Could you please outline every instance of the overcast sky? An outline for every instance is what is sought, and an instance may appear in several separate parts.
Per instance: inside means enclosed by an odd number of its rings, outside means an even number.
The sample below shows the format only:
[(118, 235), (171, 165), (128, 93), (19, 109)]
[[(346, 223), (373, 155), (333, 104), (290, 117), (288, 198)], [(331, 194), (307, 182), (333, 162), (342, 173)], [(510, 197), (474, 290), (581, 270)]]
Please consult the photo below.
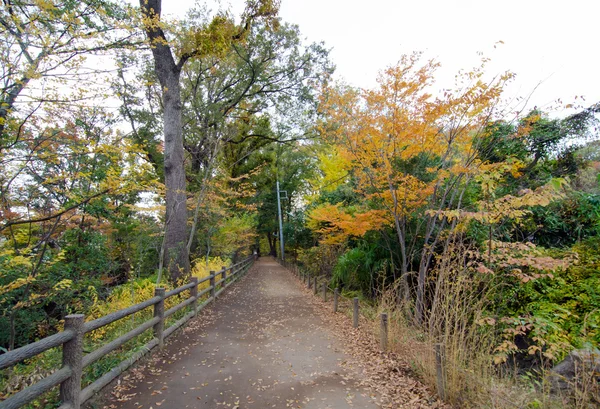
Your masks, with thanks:
[[(509, 96), (528, 96), (535, 90), (528, 105), (549, 108), (560, 98), (564, 104), (575, 102), (575, 97), (586, 97), (585, 106), (600, 101), (599, 73), (600, 69), (600, 32), (597, 21), (600, 14), (600, 2), (593, 0), (501, 0), (414, 0), (404, 1), (382, 0), (281, 0), (281, 17), (285, 21), (297, 24), (309, 42), (322, 41), (331, 49), (331, 57), (336, 66), (338, 76), (353, 85), (361, 87), (374, 87), (378, 71), (396, 62), (402, 54), (423, 51), (427, 58), (434, 58), (443, 64), (438, 78), (441, 87), (451, 86), (454, 74), (460, 69), (469, 69), (479, 62), (478, 50), (494, 62), (488, 69), (492, 75), (509, 69), (518, 75), (515, 83), (509, 90)], [(162, 12), (182, 16), (194, 1), (188, 0), (165, 0)], [(237, 15), (243, 10), (244, 0), (224, 0), (223, 5)], [(558, 110), (555, 114), (563, 115), (567, 112)], [(499, 40), (505, 43), (493, 48)]]

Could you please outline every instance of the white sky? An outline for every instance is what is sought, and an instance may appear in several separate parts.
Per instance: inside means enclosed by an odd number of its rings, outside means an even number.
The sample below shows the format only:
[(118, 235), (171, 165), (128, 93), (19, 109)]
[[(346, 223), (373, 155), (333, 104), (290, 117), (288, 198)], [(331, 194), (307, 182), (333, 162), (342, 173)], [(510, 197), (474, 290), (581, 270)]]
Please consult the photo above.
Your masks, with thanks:
[[(529, 100), (529, 107), (536, 105), (548, 109), (560, 98), (563, 104), (575, 102), (575, 96), (585, 96), (584, 106), (600, 101), (600, 40), (598, 17), (600, 13), (600, 2), (593, 0), (504, 0), (414, 0), (404, 1), (382, 0), (281, 0), (281, 16), (284, 21), (298, 24), (301, 32), (309, 42), (324, 41), (328, 48), (332, 48), (331, 57), (337, 68), (336, 73), (350, 84), (361, 87), (374, 87), (378, 71), (396, 62), (402, 54), (408, 54), (414, 51), (424, 51), (427, 58), (434, 58), (442, 63), (438, 84), (444, 87), (452, 86), (454, 74), (460, 69), (469, 69), (478, 64), (480, 58), (476, 52), (481, 51), (494, 62), (489, 70), (492, 75), (509, 69), (517, 74), (517, 79), (508, 92), (510, 96), (528, 96), (540, 84)], [(163, 13), (182, 16), (193, 0), (164, 0)], [(239, 15), (243, 9), (244, 0), (222, 0), (226, 8), (229, 3), (234, 14)], [(501, 40), (505, 43), (494, 50), (494, 44)], [(560, 110), (554, 114), (563, 115), (568, 112)]]

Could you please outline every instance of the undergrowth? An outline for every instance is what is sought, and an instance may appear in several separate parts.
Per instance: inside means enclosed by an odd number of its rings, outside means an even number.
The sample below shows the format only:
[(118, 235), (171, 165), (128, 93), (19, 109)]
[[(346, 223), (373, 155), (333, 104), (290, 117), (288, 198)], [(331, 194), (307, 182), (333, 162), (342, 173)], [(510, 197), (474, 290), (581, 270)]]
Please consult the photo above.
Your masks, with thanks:
[[(435, 391), (437, 387), (435, 344), (443, 344), (444, 390), (446, 401), (458, 408), (511, 409), (521, 408), (574, 409), (597, 408), (600, 402), (598, 374), (586, 368), (578, 368), (576, 375), (567, 388), (557, 389), (555, 385), (556, 376), (551, 371), (553, 362), (544, 353), (558, 354), (543, 336), (552, 336), (551, 329), (534, 320), (516, 319), (503, 319), (494, 314), (493, 303), (503, 284), (492, 274), (479, 272), (469, 264), (469, 250), (457, 242), (443, 255), (438, 258), (430, 287), (432, 293), (424, 325), (415, 325), (413, 313), (415, 306), (402, 300), (399, 281), (379, 293), (376, 302), (370, 302), (362, 296), (360, 311), (372, 335), (378, 339), (380, 335), (380, 313), (388, 313), (388, 348), (407, 362), (415, 375)], [(535, 334), (540, 347), (520, 350), (515, 346), (515, 338), (526, 332)], [(342, 291), (341, 312), (352, 316), (351, 298), (359, 295), (354, 291)], [(527, 370), (517, 367), (514, 358), (519, 354), (528, 354), (538, 364)]]

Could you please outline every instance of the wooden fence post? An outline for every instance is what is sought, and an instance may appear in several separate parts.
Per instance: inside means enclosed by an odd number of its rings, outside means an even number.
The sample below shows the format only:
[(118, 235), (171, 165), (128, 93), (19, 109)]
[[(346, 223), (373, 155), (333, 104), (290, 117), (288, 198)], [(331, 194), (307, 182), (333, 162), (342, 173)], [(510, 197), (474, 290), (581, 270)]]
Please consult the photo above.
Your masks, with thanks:
[(162, 349), (164, 346), (164, 338), (163, 334), (164, 330), (164, 312), (165, 288), (155, 288), (155, 296), (161, 297), (160, 301), (154, 304), (154, 317), (159, 317), (159, 322), (154, 325), (153, 329), (155, 338), (157, 338), (158, 342), (159, 349)]
[(309, 275), (307, 278), (307, 288), (310, 289), (312, 284), (312, 281)]
[(227, 274), (227, 270), (225, 266), (223, 266), (222, 269), (222, 276), (223, 282), (221, 288), (224, 288), (226, 283)]
[(322, 291), (323, 301), (326, 302), (327, 300), (327, 287), (326, 283), (323, 283), (322, 286)]
[(215, 279), (215, 273), (214, 271), (210, 271), (210, 287), (211, 285), (210, 296), (213, 300), (215, 297), (216, 290), (215, 285), (216, 280)]
[(194, 314), (194, 316), (196, 316), (198, 312), (198, 278), (196, 277), (191, 277), (190, 280), (194, 285), (193, 286), (190, 290), (190, 295), (196, 299), (192, 302), (192, 310)]
[(358, 327), (359, 321), (359, 299), (358, 297), (354, 297), (353, 300), (353, 327), (356, 328)]
[(72, 372), (70, 377), (60, 384), (60, 399), (63, 404), (68, 404), (73, 409), (80, 409), (81, 402), (80, 400), (81, 382), (82, 372), (83, 346), (84, 330), (83, 332), (84, 318), (84, 314), (73, 314), (65, 317), (64, 329), (73, 331), (75, 335), (71, 340), (63, 344), (62, 355), (62, 366), (70, 368)]
[(317, 295), (318, 291), (318, 278), (316, 275), (314, 278), (313, 288), (314, 290), (314, 295)]
[(380, 338), (380, 344), (381, 350), (385, 352), (387, 350), (388, 338), (388, 314), (386, 313), (382, 313), (381, 316)]
[(339, 289), (340, 288), (335, 288), (334, 291), (333, 309), (333, 313), (337, 313), (338, 307)]
[(438, 343), (434, 345), (435, 349), (436, 363), (437, 387), (438, 395), (442, 401), (446, 399), (445, 387), (444, 372), (444, 357), (445, 351), (444, 344)]

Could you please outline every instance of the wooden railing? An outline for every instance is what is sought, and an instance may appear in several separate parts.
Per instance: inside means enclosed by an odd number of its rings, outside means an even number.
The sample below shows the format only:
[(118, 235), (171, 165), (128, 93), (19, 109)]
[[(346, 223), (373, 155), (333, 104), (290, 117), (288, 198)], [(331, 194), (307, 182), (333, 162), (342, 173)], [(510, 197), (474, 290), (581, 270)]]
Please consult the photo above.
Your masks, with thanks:
[[(97, 392), (113, 380), (154, 347), (163, 348), (165, 338), (183, 325), (243, 274), (257, 257), (253, 255), (238, 263), (228, 267), (224, 267), (219, 271), (199, 280), (196, 276), (191, 278), (188, 284), (167, 292), (162, 288), (156, 288), (154, 298), (85, 323), (85, 316), (81, 314), (69, 315), (65, 317), (64, 331), (42, 339), (36, 342), (8, 352), (0, 356), (0, 370), (36, 356), (52, 348), (62, 347), (62, 366), (49, 376), (11, 396), (0, 403), (0, 409), (18, 409), (60, 384), (60, 409), (77, 409)], [(83, 369), (151, 328), (153, 329), (154, 338), (140, 350), (89, 385), (81, 390), (81, 381)], [(153, 317), (125, 334), (93, 351), (84, 355), (83, 346), (84, 335), (152, 306), (154, 310)], [(177, 305), (165, 310), (165, 300), (188, 290), (190, 296)], [(165, 326), (166, 319), (190, 304), (192, 310), (166, 329)], [(198, 285), (210, 280), (209, 287), (198, 293)]]
[[(306, 271), (301, 270), (297, 264), (291, 263), (284, 260), (278, 259), (280, 264), (291, 272), (306, 285), (307, 289), (312, 289), (315, 295), (321, 293), (323, 301), (327, 303), (328, 294), (330, 291), (333, 295), (333, 312), (337, 314), (340, 298), (345, 299), (348, 303), (352, 305), (352, 320), (354, 328), (358, 328), (359, 324), (360, 311), (359, 306), (359, 297), (354, 297), (351, 299), (345, 297), (340, 293), (339, 288), (333, 288), (328, 285), (329, 279), (324, 276), (312, 276)], [(387, 313), (381, 314), (381, 327), (382, 331), (381, 346), (384, 351), (387, 349)]]

